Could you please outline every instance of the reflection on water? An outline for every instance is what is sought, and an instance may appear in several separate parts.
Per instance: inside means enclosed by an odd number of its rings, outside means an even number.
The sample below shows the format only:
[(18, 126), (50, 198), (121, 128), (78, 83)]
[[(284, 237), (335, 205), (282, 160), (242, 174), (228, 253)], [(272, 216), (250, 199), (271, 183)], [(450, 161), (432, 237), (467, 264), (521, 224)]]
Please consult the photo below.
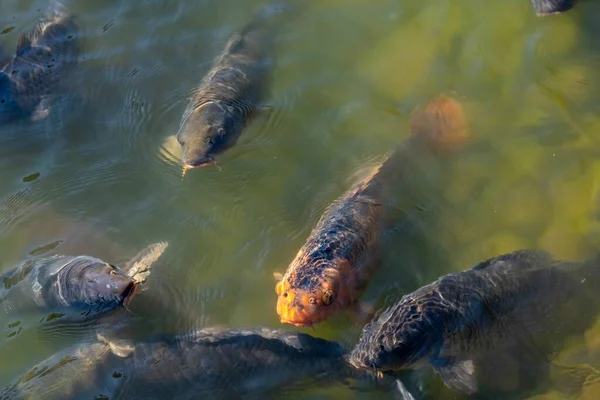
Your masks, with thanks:
[[(66, 2), (78, 20), (82, 45), (78, 66), (68, 81), (72, 91), (56, 100), (48, 119), (0, 125), (0, 259), (3, 273), (30, 256), (49, 253), (86, 254), (117, 264), (124, 263), (150, 242), (169, 241), (169, 250), (155, 265), (144, 292), (131, 304), (132, 336), (143, 338), (150, 332), (179, 333), (203, 327), (282, 327), (277, 316), (274, 273), (285, 270), (326, 207), (352, 185), (361, 173), (408, 136), (409, 114), (440, 93), (450, 93), (464, 105), (472, 141), (457, 159), (414, 159), (414, 173), (393, 188), (397, 222), (383, 237), (383, 262), (361, 298), (381, 308), (444, 274), (465, 269), (486, 258), (521, 248), (542, 248), (563, 259), (588, 259), (599, 249), (597, 146), (600, 142), (600, 118), (595, 97), (600, 83), (596, 73), (600, 43), (597, 38), (599, 4), (584, 2), (565, 15), (537, 19), (528, 0), (485, 2), (439, 0), (434, 2), (352, 1), (302, 2), (276, 39), (277, 58), (266, 110), (247, 127), (236, 146), (219, 158), (220, 169), (189, 170), (183, 181), (176, 151), (164, 142), (177, 131), (191, 92), (234, 31), (267, 2), (256, 0)], [(60, 336), (24, 329), (5, 344), (0, 361), (0, 388), (13, 381), (40, 361), (92, 337), (76, 329)], [(0, 16), (0, 43), (5, 53), (13, 53), (19, 33), (29, 29), (48, 4), (38, 0), (6, 0)], [(394, 398), (372, 387), (341, 385), (318, 387), (309, 383), (278, 398)], [(593, 327), (572, 341), (556, 358), (567, 364), (600, 364), (600, 326)], [(314, 327), (297, 330), (351, 346), (358, 341), (362, 327), (342, 312)], [(416, 398), (460, 398), (430, 373), (407, 375), (404, 383)], [(565, 399), (560, 372), (530, 395), (538, 399)], [(598, 398), (600, 387), (591, 377), (583, 387), (583, 398)]]

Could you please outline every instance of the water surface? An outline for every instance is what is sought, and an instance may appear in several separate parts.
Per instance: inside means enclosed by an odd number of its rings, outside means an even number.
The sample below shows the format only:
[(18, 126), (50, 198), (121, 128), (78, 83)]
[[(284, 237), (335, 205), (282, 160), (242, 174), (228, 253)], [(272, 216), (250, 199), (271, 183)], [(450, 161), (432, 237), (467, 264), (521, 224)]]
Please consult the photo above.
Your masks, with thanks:
[[(143, 329), (177, 333), (195, 326), (281, 326), (276, 314), (273, 272), (284, 272), (326, 206), (354, 182), (360, 171), (383, 156), (408, 135), (409, 113), (442, 92), (460, 99), (470, 122), (471, 142), (454, 160), (416, 159), (411, 182), (398, 182), (395, 201), (403, 217), (386, 237), (384, 262), (363, 298), (381, 307), (446, 273), (466, 269), (484, 258), (520, 248), (543, 248), (562, 258), (583, 259), (600, 249), (598, 212), (600, 120), (598, 105), (600, 40), (596, 34), (600, 4), (582, 3), (571, 12), (551, 18), (536, 18), (528, 0), (480, 1), (459, 0), (413, 1), (304, 1), (277, 38), (278, 52), (269, 107), (243, 134), (238, 145), (218, 159), (222, 169), (192, 170), (181, 180), (181, 167), (160, 149), (166, 138), (177, 131), (189, 91), (198, 83), (231, 34), (265, 3), (257, 0), (68, 2), (82, 30), (83, 49), (77, 73), (72, 77), (73, 95), (60, 100), (48, 120), (0, 127), (0, 264), (4, 272), (38, 248), (53, 243), (51, 252), (84, 253), (120, 263), (150, 243), (166, 240), (171, 244), (151, 276), (148, 291), (132, 304), (132, 312), (146, 320)], [(78, 338), (76, 332), (23, 332), (1, 342), (0, 386)], [(30, 28), (48, 2), (33, 0), (5, 0), (0, 18), (0, 42), (12, 52), (19, 33)], [(343, 313), (305, 332), (352, 346), (363, 328)], [(280, 398), (390, 398), (388, 393), (358, 391), (341, 385), (327, 388), (306, 388)], [(434, 373), (410, 377), (428, 399), (462, 398), (443, 386)], [(585, 344), (587, 363), (600, 363), (600, 325), (572, 344), (575, 352)], [(558, 399), (562, 396), (549, 381), (536, 399)], [(591, 398), (600, 397), (600, 385), (587, 385), (583, 393)]]

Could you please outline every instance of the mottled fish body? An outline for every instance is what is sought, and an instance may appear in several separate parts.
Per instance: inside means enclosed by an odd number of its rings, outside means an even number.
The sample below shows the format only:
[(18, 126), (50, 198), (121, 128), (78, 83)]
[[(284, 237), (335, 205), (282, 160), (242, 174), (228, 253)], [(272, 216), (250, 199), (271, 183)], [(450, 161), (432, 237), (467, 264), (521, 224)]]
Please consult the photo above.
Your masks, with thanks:
[(443, 96), (438, 96), (424, 109), (411, 117), (411, 129), (412, 137), (400, 146), (368, 176), (348, 191), (326, 210), (276, 286), (277, 299), (277, 312), (282, 323), (288, 323), (298, 326), (309, 326), (325, 320), (335, 312), (354, 304), (380, 262), (380, 238), (382, 230), (382, 217), (390, 188), (411, 171), (409, 160), (417, 155), (435, 151), (453, 150), (461, 146), (466, 136), (466, 125), (461, 106), (456, 100)]
[(105, 339), (93, 346), (78, 346), (63, 352), (38, 365), (24, 376), (29, 378), (25, 383), (22, 378), (5, 390), (15, 399), (28, 399), (43, 392), (45, 399), (80, 398), (91, 398), (102, 395), (114, 399), (163, 399), (168, 398), (187, 399), (208, 398), (212, 399), (261, 398), (270, 391), (308, 379), (331, 381), (357, 375), (357, 371), (347, 363), (345, 349), (337, 343), (295, 332), (262, 328), (244, 329), (225, 329), (209, 328), (182, 335), (164, 336), (149, 341), (135, 343), (125, 340), (112, 342)]
[(244, 129), (256, 114), (268, 91), (272, 66), (273, 48), (279, 14), (284, 10), (277, 7), (273, 9), (264, 9), (243, 29), (232, 35), (220, 55), (216, 58), (212, 67), (206, 74), (197, 89), (194, 90), (191, 100), (182, 117), (177, 139), (182, 147), (182, 162), (185, 169), (215, 164), (216, 155), (232, 147), (237, 141)]
[(581, 316), (580, 309), (587, 306), (587, 313), (593, 313), (593, 303), (589, 302), (600, 277), (600, 262), (596, 260), (587, 262), (571, 262), (556, 260), (545, 251), (521, 250), (483, 261), (470, 270), (446, 275), (406, 296), (382, 313), (364, 328), (362, 337), (350, 356), (351, 363), (360, 368), (388, 371), (404, 369), (416, 369), (429, 365), (438, 373), (446, 385), (460, 392), (471, 394), (478, 390), (473, 360), (486, 352), (499, 349), (512, 344), (532, 345), (539, 351), (553, 351), (552, 345), (546, 346), (554, 340), (558, 342), (567, 335), (580, 333), (574, 315)]
[(16, 52), (10, 60), (6, 60), (0, 69), (0, 122), (7, 122), (25, 118), (39, 119), (47, 115), (45, 100), (50, 96), (56, 94), (76, 65), (79, 52), (79, 47), (77, 36), (79, 30), (72, 16), (64, 6), (56, 4), (34, 25), (31, 31), (19, 35)]

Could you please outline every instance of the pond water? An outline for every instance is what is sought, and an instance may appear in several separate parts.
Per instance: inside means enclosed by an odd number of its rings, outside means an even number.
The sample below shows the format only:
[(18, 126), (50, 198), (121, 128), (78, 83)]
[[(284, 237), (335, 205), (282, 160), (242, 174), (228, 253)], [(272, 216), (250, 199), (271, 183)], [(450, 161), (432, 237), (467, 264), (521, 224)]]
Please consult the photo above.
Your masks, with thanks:
[[(169, 248), (155, 266), (145, 292), (131, 304), (131, 312), (143, 320), (137, 330), (176, 333), (196, 327), (265, 327), (294, 329), (351, 346), (359, 339), (362, 326), (342, 312), (311, 329), (282, 326), (277, 315), (274, 272), (284, 272), (326, 207), (356, 181), (358, 175), (409, 136), (409, 115), (441, 92), (460, 100), (469, 123), (469, 142), (455, 158), (417, 158), (410, 179), (395, 186), (395, 204), (402, 213), (384, 242), (384, 260), (362, 298), (382, 308), (443, 274), (463, 270), (488, 257), (523, 248), (542, 248), (563, 259), (585, 259), (600, 249), (599, 191), (600, 94), (600, 3), (583, 2), (567, 14), (537, 19), (528, 0), (479, 1), (461, 0), (411, 1), (369, 0), (327, 0), (298, 2), (292, 17), (276, 35), (277, 57), (267, 109), (245, 130), (238, 144), (219, 158), (220, 167), (188, 171), (182, 180), (180, 164), (163, 144), (177, 129), (190, 91), (196, 86), (233, 31), (244, 25), (266, 2), (257, 0), (135, 1), (67, 2), (80, 25), (83, 47), (76, 71), (70, 79), (71, 92), (55, 104), (48, 119), (0, 126), (0, 269), (5, 272), (44, 247), (55, 253), (92, 255), (114, 263), (123, 262), (151, 243), (168, 240)], [(29, 367), (91, 334), (77, 329), (43, 332), (34, 329), (1, 339), (0, 388), (19, 377)], [(48, 3), (35, 0), (3, 0), (0, 18), (0, 42), (7, 52), (13, 52), (19, 33), (30, 29)], [(379, 390), (358, 390), (340, 384), (281, 393), (279, 398), (332, 399), (394, 398)], [(467, 399), (442, 385), (437, 374), (412, 374), (410, 380), (423, 391), (415, 397), (430, 399)], [(564, 351), (586, 354), (586, 363), (600, 366), (600, 323)], [(550, 379), (535, 395), (537, 399), (567, 399)], [(600, 384), (584, 387), (583, 398), (599, 398)]]

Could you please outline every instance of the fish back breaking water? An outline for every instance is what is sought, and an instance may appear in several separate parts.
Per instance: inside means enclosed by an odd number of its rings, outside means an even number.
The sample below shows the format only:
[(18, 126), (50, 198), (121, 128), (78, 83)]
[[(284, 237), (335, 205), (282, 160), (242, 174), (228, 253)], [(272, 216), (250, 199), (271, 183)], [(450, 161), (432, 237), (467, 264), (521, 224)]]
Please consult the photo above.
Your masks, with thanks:
[(485, 352), (515, 343), (530, 345), (542, 353), (551, 355), (568, 335), (579, 334), (591, 323), (598, 309), (598, 299), (594, 292), (600, 282), (600, 264), (597, 259), (584, 262), (571, 262), (556, 260), (547, 252), (522, 250), (483, 261), (468, 271), (445, 275), (438, 280), (402, 298), (400, 302), (386, 310), (366, 327), (360, 340), (351, 355), (352, 363), (360, 368), (371, 368), (385, 371), (403, 369), (419, 368), (429, 363), (440, 375), (446, 384), (456, 390), (469, 394), (477, 390), (473, 359)]
[(295, 332), (262, 328), (248, 329), (223, 329), (210, 328), (181, 335), (160, 337), (154, 340), (134, 344), (126, 340), (112, 342), (108, 340), (90, 345), (75, 346), (57, 354), (35, 367), (12, 385), (6, 388), (3, 399), (31, 399), (43, 393), (45, 399), (108, 397), (112, 399), (163, 399), (167, 398), (188, 399), (202, 398), (219, 399), (244, 398), (263, 398), (270, 390), (306, 380), (316, 381), (321, 380), (329, 382), (356, 374), (346, 362), (344, 348), (336, 343)]

